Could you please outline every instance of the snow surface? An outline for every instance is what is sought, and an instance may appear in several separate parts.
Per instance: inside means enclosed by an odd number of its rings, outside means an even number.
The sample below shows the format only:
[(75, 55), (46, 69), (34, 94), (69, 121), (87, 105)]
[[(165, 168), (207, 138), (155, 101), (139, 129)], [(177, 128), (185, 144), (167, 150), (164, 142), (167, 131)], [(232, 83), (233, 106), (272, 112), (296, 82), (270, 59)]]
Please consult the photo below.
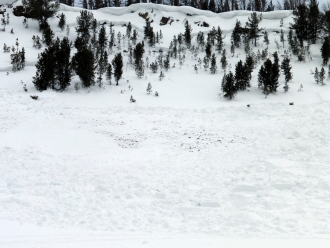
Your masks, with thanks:
[[(292, 57), (293, 77), (288, 94), (282, 90), (266, 99), (257, 86), (257, 69), (253, 72), (252, 87), (248, 92), (239, 92), (234, 100), (229, 101), (219, 96), (223, 73), (220, 69), (215, 75), (200, 69), (197, 75), (191, 66), (197, 62), (189, 57), (182, 69), (176, 68), (166, 72), (164, 81), (158, 81), (158, 74), (146, 73), (147, 79), (137, 79), (133, 70), (125, 65), (123, 77), (119, 86), (94, 87), (75, 91), (72, 86), (80, 80), (75, 76), (69, 89), (62, 93), (50, 91), (37, 92), (32, 83), (38, 51), (32, 47), (32, 34), (40, 35), (37, 23), (29, 20), (29, 29), (22, 28), (22, 18), (11, 15), (10, 23), (0, 36), (0, 40), (8, 45), (14, 45), (17, 37), (21, 47), (25, 46), (27, 63), (26, 70), (12, 73), (9, 53), (0, 53), (0, 247), (244, 247), (329, 247), (330, 229), (330, 125), (329, 86), (316, 85), (309, 70), (321, 65), (320, 44), (311, 45), (313, 60), (302, 64)], [(164, 42), (158, 46), (166, 50), (172, 37), (183, 31), (183, 21), (187, 18), (192, 25), (195, 36), (201, 30), (207, 33), (213, 26), (220, 25), (226, 34), (227, 57), (233, 68), (237, 60), (245, 58), (244, 50), (236, 49), (239, 58), (230, 56), (230, 33), (237, 19), (246, 22), (250, 12), (238, 11), (218, 15), (186, 7), (176, 7), (148, 4), (141, 4), (123, 8), (108, 8), (92, 12), (99, 22), (114, 22), (116, 32), (126, 32), (122, 24), (130, 21), (141, 33), (144, 21), (137, 13), (152, 12), (154, 30), (163, 30)], [(270, 34), (270, 50), (275, 51), (275, 37), (279, 42), (279, 35), (271, 31), (280, 30), (279, 21), (284, 18), (284, 28), (286, 32), (292, 19), (290, 10), (264, 14), (261, 24)], [(66, 16), (71, 29), (70, 38), (75, 39), (74, 28), (80, 9), (61, 5), (61, 10)], [(176, 21), (170, 26), (158, 26), (161, 16), (172, 16)], [(56, 35), (62, 37), (66, 34), (59, 31), (56, 17), (50, 23)], [(146, 90), (149, 81), (161, 96), (147, 95)], [(203, 20), (211, 24), (210, 28), (202, 28), (193, 23)], [(138, 101), (134, 105), (128, 101), (131, 95)], [(29, 95), (38, 95), (40, 99), (34, 102)], [(28, 93), (24, 92), (21, 81), (27, 85)], [(297, 92), (302, 83), (305, 91)], [(260, 45), (255, 50), (264, 48), (260, 39)], [(152, 62), (155, 57), (151, 54), (149, 58)], [(15, 34), (9, 34), (12, 27)], [(285, 82), (282, 75), (279, 82)], [(129, 84), (134, 90), (128, 90)]]

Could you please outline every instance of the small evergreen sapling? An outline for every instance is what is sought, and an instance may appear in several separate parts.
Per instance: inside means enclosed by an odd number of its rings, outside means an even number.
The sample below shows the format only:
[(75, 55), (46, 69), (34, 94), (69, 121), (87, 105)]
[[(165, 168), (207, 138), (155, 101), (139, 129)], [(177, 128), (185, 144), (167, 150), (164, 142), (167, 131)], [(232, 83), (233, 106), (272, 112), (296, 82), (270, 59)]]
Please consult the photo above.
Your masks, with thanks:
[(162, 81), (165, 75), (164, 75), (163, 71), (161, 71), (159, 76), (159, 80)]
[(228, 64), (226, 56), (226, 49), (223, 49), (221, 58), (220, 63), (221, 61), (221, 66), (224, 71), (226, 70)]
[(319, 74), (319, 82), (322, 84), (320, 85), (325, 85), (324, 81), (325, 77), (325, 71), (323, 67), (322, 68)]
[(150, 82), (149, 82), (146, 90), (148, 95), (152, 92), (152, 86)]
[(216, 59), (216, 57), (214, 53), (212, 54), (211, 63), (210, 72), (213, 74), (215, 74), (217, 70)]
[(316, 83), (318, 84), (319, 82), (319, 72), (317, 66), (315, 69), (314, 78)]
[(106, 77), (109, 82), (110, 86), (111, 85), (112, 71), (112, 67), (110, 63), (109, 62), (106, 68)]

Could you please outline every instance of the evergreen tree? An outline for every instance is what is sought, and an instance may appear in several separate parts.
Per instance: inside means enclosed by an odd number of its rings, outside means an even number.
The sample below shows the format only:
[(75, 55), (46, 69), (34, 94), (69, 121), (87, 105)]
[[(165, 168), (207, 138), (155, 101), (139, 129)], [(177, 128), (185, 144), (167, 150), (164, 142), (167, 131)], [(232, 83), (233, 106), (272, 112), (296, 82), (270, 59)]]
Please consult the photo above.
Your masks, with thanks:
[(285, 40), (284, 37), (284, 33), (282, 29), (281, 28), (280, 40), (282, 43), (283, 44), (283, 48), (284, 48), (284, 44)]
[(56, 81), (56, 89), (63, 91), (70, 85), (70, 83), (72, 76), (71, 61), (70, 63), (71, 55), (71, 46), (70, 42), (67, 37), (64, 37), (61, 42), (58, 38), (55, 45), (55, 66), (54, 70)]
[(236, 20), (236, 23), (231, 36), (231, 40), (235, 47), (238, 48), (240, 47), (241, 41), (241, 34), (242, 30), (241, 23), (239, 20)]
[(329, 36), (330, 38), (330, 10), (325, 10), (324, 16), (323, 19), (323, 31), (325, 36)]
[(115, 57), (112, 61), (113, 68), (114, 70), (113, 74), (117, 84), (115, 85), (118, 85), (118, 83), (122, 75), (123, 71), (123, 61), (121, 53), (117, 53), (115, 56)]
[(212, 48), (211, 44), (209, 43), (207, 43), (206, 46), (205, 50), (206, 56), (209, 60), (211, 58)]
[(224, 97), (230, 100), (234, 98), (237, 93), (237, 88), (235, 84), (235, 80), (234, 76), (231, 71), (229, 73), (224, 75), (222, 86), (222, 89), (224, 93)]
[(268, 32), (266, 30), (264, 33), (264, 41), (268, 48), (269, 42)]
[(295, 23), (291, 24), (291, 28), (295, 30), (297, 35), (298, 39), (303, 40), (307, 40), (308, 38), (308, 14), (308, 8), (305, 4), (301, 4), (297, 6), (297, 7), (293, 12), (294, 17), (293, 18), (294, 22)]
[(215, 37), (216, 39), (216, 49), (220, 54), (224, 46), (224, 42), (223, 41), (225, 37), (224, 35), (223, 37), (223, 33), (220, 27), (218, 26)]
[(59, 4), (57, 1), (39, 0), (22, 0), (22, 3), (26, 14), (27, 14), (28, 18), (36, 19), (39, 23), (40, 30), (42, 30), (48, 19), (54, 17), (59, 8)]
[(90, 30), (94, 29), (92, 28), (94, 19), (92, 12), (89, 12), (85, 10), (82, 11), (80, 11), (80, 16), (79, 16), (76, 18), (77, 22), (76, 33), (77, 31), (77, 36), (81, 38), (84, 44), (87, 45), (91, 37)]
[(221, 58), (220, 63), (221, 61), (221, 66), (224, 71), (226, 70), (228, 64), (226, 56), (226, 49), (223, 49)]
[(150, 23), (149, 19), (145, 19), (145, 26), (143, 27), (144, 29), (144, 40), (147, 40), (150, 35), (150, 31), (152, 30), (151, 25), (151, 21)]
[(150, 82), (149, 82), (146, 90), (148, 95), (149, 94), (152, 92), (152, 86)]
[(199, 31), (196, 38), (197, 44), (203, 49), (204, 49), (205, 43), (205, 37), (203, 32), (201, 31)]
[(253, 12), (249, 18), (248, 16), (248, 22), (246, 22), (246, 27), (248, 30), (248, 35), (247, 33), (248, 39), (248, 40), (252, 40), (254, 41), (254, 45), (257, 46), (257, 40), (259, 37), (259, 33), (262, 29), (259, 28), (259, 24), (261, 20), (261, 17), (256, 14), (258, 13), (254, 12)]
[(95, 79), (95, 75), (94, 60), (95, 62), (94, 56), (92, 50), (87, 47), (88, 46), (82, 46), (73, 57), (72, 59), (74, 67), (76, 73), (79, 77), (82, 82), (82, 86), (87, 88), (95, 84), (94, 77)]
[(170, 58), (169, 53), (167, 53), (164, 60), (164, 67), (165, 71), (169, 71), (168, 70), (170, 67)]
[(243, 64), (242, 60), (241, 60), (236, 64), (235, 69), (235, 79), (236, 85), (238, 90), (246, 90), (247, 87), (249, 87), (249, 75), (248, 75), (245, 67)]
[(320, 85), (325, 85), (324, 81), (325, 77), (325, 71), (323, 67), (322, 68), (319, 74), (319, 82), (322, 84)]
[(216, 57), (214, 53), (212, 54), (211, 63), (210, 72), (213, 74), (215, 74), (217, 70), (216, 59)]
[(308, 34), (308, 40), (310, 40), (312, 44), (315, 44), (317, 39), (320, 37), (320, 33), (322, 28), (322, 15), (318, 7), (318, 2), (315, 0), (310, 0), (308, 18), (308, 30), (307, 28)]
[(279, 85), (278, 79), (280, 75), (280, 68), (278, 55), (276, 51), (273, 53), (274, 61), (272, 65), (271, 78), (270, 92), (272, 93), (276, 92)]
[(110, 63), (109, 62), (106, 68), (106, 77), (110, 84), (111, 86), (112, 71), (112, 67)]
[(46, 90), (51, 87), (50, 86), (55, 84), (55, 77), (54, 72), (55, 64), (54, 57), (53, 55), (55, 51), (54, 46), (49, 46), (42, 52), (39, 55), (38, 61), (36, 65), (36, 74), (33, 78), (33, 83), (35, 86), (37, 90), (42, 91)]
[(62, 13), (61, 13), (58, 25), (60, 27), (61, 31), (63, 31), (65, 27), (66, 23), (66, 16)]
[(126, 35), (129, 40), (131, 37), (132, 26), (130, 22), (128, 22), (126, 29)]
[(103, 24), (99, 32), (98, 41), (98, 48), (102, 56), (104, 52), (106, 47), (107, 47), (108, 37), (106, 35), (106, 30), (104, 26)]
[(323, 60), (323, 64), (324, 66), (327, 65), (328, 61), (329, 61), (330, 53), (330, 39), (329, 37), (325, 37), (323, 42), (322, 44), (321, 51), (321, 55)]
[(272, 70), (273, 66), (271, 60), (269, 59), (267, 59), (261, 67), (258, 74), (258, 87), (260, 87), (263, 89), (263, 93), (266, 95), (272, 93)]
[(54, 36), (54, 34), (49, 25), (47, 25), (47, 26), (43, 31), (43, 36), (42, 41), (48, 46), (50, 46), (52, 44)]
[(144, 74), (143, 57), (144, 52), (145, 52), (143, 43), (138, 43), (134, 49), (133, 52), (134, 62), (134, 66), (136, 73), (139, 78), (142, 78)]
[(191, 26), (187, 20), (186, 20), (185, 24), (185, 28), (184, 37), (185, 43), (188, 48), (190, 48), (191, 44), (191, 34), (192, 30)]
[(317, 66), (315, 69), (314, 78), (316, 83), (318, 84), (319, 82), (319, 72)]
[(233, 43), (231, 44), (231, 48), (232, 58), (234, 56), (235, 52), (235, 47)]
[(285, 77), (285, 81), (286, 85), (291, 79), (292, 81), (292, 75), (291, 68), (292, 68), (290, 64), (290, 59), (287, 57), (286, 56), (283, 60), (281, 65), (282, 73)]

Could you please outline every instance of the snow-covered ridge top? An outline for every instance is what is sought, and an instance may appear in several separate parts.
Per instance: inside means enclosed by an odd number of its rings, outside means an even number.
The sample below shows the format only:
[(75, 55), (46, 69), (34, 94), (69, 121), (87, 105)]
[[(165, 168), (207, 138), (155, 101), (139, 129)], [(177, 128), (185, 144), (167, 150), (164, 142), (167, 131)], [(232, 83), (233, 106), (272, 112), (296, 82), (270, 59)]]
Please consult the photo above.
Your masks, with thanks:
[[(210, 11), (201, 10), (193, 8), (189, 6), (172, 6), (156, 4), (148, 3), (140, 3), (138, 4), (133, 4), (127, 7), (110, 7), (104, 8), (97, 10), (92, 11), (99, 11), (105, 13), (109, 13), (113, 15), (122, 15), (127, 14), (141, 10), (149, 9), (153, 9), (166, 12), (180, 12), (191, 15), (196, 16), (215, 17), (219, 17), (225, 19), (229, 19), (240, 16), (249, 16), (253, 11), (240, 10), (220, 13), (214, 13)], [(292, 10), (283, 10), (281, 11), (265, 12), (261, 12), (263, 19), (270, 19), (270, 20), (286, 18), (292, 14)], [(85, 9), (82, 8), (68, 6), (61, 3), (60, 10), (78, 12)]]

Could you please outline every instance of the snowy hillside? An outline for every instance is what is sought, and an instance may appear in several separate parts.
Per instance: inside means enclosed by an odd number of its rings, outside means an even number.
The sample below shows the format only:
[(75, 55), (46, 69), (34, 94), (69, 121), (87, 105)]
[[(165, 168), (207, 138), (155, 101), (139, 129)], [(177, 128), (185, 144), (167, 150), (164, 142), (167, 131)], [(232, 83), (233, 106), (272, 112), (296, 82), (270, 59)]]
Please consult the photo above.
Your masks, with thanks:
[[(215, 75), (198, 67), (198, 73), (193, 70), (198, 58), (203, 59), (205, 52), (200, 50), (196, 58), (187, 50), (186, 59), (180, 69), (179, 59), (171, 58), (171, 67), (160, 82), (159, 75), (146, 68), (144, 77), (139, 79), (129, 63), (127, 40), (108, 57), (110, 62), (117, 52), (122, 52), (124, 63), (123, 74), (118, 86), (104, 81), (104, 85), (76, 90), (74, 84), (80, 84), (79, 76), (74, 76), (68, 89), (63, 92), (53, 90), (37, 91), (33, 83), (38, 56), (45, 48), (37, 49), (33, 46), (32, 35), (42, 36), (37, 21), (29, 20), (27, 29), (22, 24), (24, 17), (16, 17), (8, 7), (2, 7), (10, 17), (6, 30), (0, 33), (1, 45), (14, 46), (18, 38), (19, 48), (25, 47), (26, 64), (24, 70), (12, 72), (10, 53), (0, 51), (0, 247), (258, 247), (329, 247), (330, 191), (330, 86), (317, 84), (311, 71), (322, 67), (320, 41), (310, 46), (310, 58), (300, 63), (295, 55), (291, 57), (293, 79), (289, 82), (290, 90), (284, 93), (284, 76), (280, 75), (278, 91), (265, 97), (258, 85), (258, 70), (264, 62), (260, 61), (252, 73), (251, 88), (245, 91), (239, 91), (234, 99), (227, 100), (220, 89), (224, 73), (220, 64), (221, 54), (215, 51), (218, 69)], [(246, 57), (243, 44), (231, 55), (230, 37), (237, 19), (244, 26), (252, 12), (240, 11), (216, 14), (187, 7), (177, 7), (149, 4), (139, 4), (124, 8), (106, 8), (91, 12), (98, 23), (104, 23), (108, 35), (111, 22), (116, 33), (125, 34), (128, 21), (139, 33), (138, 41), (142, 40), (145, 21), (139, 14), (149, 14), (154, 32), (162, 31), (163, 39), (151, 49), (146, 43), (144, 59), (155, 61), (159, 49), (167, 52), (174, 35), (184, 32), (184, 24), (187, 19), (192, 28), (192, 45), (197, 46), (196, 37), (200, 30), (206, 34), (219, 25), (226, 36), (224, 40), (229, 70), (234, 72), (236, 63)], [(278, 51), (281, 62), (288, 43), (282, 48), (279, 31), (283, 30), (287, 36), (292, 16), (291, 10), (263, 13), (259, 26), (269, 33), (269, 52)], [(58, 26), (58, 18), (50, 19), (49, 23), (56, 37), (62, 38), (66, 36), (73, 42), (76, 38), (75, 28), (81, 9), (61, 5), (59, 12), (65, 15), (70, 32), (62, 31)], [(266, 48), (261, 36), (257, 47), (251, 46), (255, 53)], [(160, 25), (162, 17), (171, 17), (173, 24)], [(148, 82), (152, 85), (152, 93), (147, 95)], [(130, 102), (131, 95), (137, 100), (134, 104)], [(32, 94), (38, 96), (38, 100), (30, 99)], [(200, 26), (205, 21), (210, 27)], [(281, 44), (278, 50), (275, 39)]]

